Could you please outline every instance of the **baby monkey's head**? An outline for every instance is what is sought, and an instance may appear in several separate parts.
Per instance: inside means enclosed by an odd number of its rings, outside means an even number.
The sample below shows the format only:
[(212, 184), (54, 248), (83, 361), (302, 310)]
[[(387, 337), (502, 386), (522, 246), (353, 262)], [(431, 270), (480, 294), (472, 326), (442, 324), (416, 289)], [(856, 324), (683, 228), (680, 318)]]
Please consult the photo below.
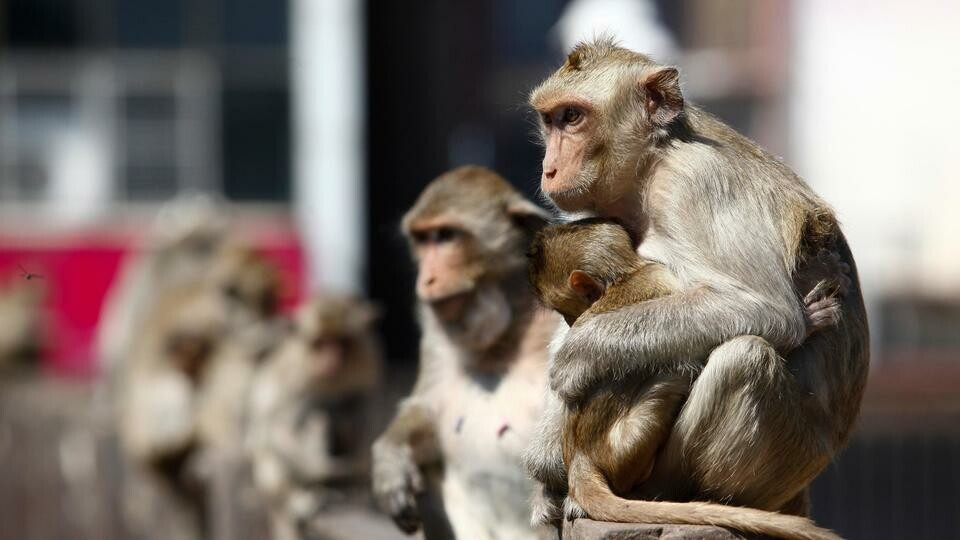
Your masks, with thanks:
[(541, 230), (535, 237), (528, 253), (530, 282), (541, 303), (562, 315), (570, 326), (604, 294), (607, 288), (635, 270), (639, 261), (629, 234), (621, 225), (611, 220), (592, 218), (564, 224), (549, 226)]

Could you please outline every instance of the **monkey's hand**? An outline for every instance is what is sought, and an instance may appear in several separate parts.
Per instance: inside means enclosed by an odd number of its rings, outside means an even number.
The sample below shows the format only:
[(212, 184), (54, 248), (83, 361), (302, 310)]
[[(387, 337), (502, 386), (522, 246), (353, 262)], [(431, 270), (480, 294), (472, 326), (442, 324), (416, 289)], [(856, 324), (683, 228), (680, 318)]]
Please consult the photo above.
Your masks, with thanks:
[(401, 530), (408, 534), (416, 532), (421, 527), (421, 520), (416, 503), (416, 496), (423, 492), (424, 486), (423, 476), (413, 458), (412, 451), (409, 445), (397, 445), (382, 439), (376, 442), (372, 448), (372, 490), (378, 504), (394, 521)]
[(562, 527), (563, 507), (565, 494), (554, 491), (541, 484), (537, 486), (531, 504), (531, 526), (536, 527), (547, 525), (551, 525), (559, 529)]
[(852, 282), (849, 276), (850, 268), (848, 264), (842, 261), (838, 253), (822, 250), (818, 253), (815, 263), (817, 267), (817, 274), (823, 276), (804, 298), (807, 337), (823, 329), (835, 326), (839, 323), (842, 312), (842, 300), (847, 293)]
[(550, 388), (566, 403), (570, 404), (582, 401), (597, 382), (597, 369), (591, 370), (589, 362), (584, 361), (584, 355), (578, 354), (578, 349), (576, 345), (579, 335), (588, 327), (571, 328), (564, 342), (556, 352), (550, 366), (549, 373)]

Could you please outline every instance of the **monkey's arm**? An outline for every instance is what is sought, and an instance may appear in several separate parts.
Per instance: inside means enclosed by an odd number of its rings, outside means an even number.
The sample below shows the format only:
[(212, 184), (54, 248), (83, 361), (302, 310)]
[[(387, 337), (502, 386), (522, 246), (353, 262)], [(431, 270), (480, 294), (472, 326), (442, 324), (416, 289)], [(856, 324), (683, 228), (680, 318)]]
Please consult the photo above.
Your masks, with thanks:
[(531, 523), (535, 525), (556, 524), (562, 516), (562, 503), (566, 495), (567, 475), (563, 460), (562, 438), (566, 412), (566, 408), (555, 392), (548, 390), (545, 399), (545, 407), (532, 438), (522, 457), (523, 463), (527, 471), (537, 484), (531, 506)]
[(421, 520), (416, 504), (416, 496), (424, 491), (425, 484), (419, 465), (438, 459), (439, 450), (434, 431), (433, 412), (424, 398), (415, 394), (401, 403), (398, 413), (387, 429), (372, 445), (372, 489), (379, 506), (393, 518), (399, 528), (409, 534), (420, 528)]
[(709, 351), (728, 339), (740, 335), (760, 335), (776, 346), (790, 348), (801, 341), (806, 331), (806, 324), (798, 304), (794, 309), (779, 305), (749, 291), (701, 286), (692, 290), (643, 302), (613, 312), (598, 314), (573, 327), (554, 357), (550, 373), (551, 386), (567, 402), (579, 401), (600, 380), (611, 377), (619, 378), (638, 370), (650, 373), (696, 373)]

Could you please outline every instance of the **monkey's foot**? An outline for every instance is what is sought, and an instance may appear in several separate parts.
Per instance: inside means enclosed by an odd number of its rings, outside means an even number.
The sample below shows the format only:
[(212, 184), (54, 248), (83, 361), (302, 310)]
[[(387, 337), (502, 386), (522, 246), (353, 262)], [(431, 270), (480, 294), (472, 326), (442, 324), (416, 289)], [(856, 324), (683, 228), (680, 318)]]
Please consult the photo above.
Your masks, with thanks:
[(577, 519), (588, 518), (587, 514), (580, 505), (568, 496), (564, 501), (564, 519), (571, 522)]
[(550, 494), (545, 488), (537, 491), (531, 502), (531, 525), (535, 527), (543, 525), (551, 525), (559, 527), (562, 517), (562, 495), (559, 496)]

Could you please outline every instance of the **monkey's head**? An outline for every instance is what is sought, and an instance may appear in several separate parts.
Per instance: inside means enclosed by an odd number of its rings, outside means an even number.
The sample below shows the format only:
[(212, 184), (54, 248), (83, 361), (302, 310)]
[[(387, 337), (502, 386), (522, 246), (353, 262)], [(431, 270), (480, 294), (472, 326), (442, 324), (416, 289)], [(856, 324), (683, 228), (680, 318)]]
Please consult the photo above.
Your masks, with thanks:
[(163, 300), (160, 310), (173, 316), (166, 331), (161, 334), (163, 354), (166, 363), (186, 375), (189, 380), (195, 384), (201, 379), (224, 336), (225, 326), (224, 314), (216, 295), (205, 289), (197, 287), (184, 287), (171, 292)]
[[(480, 348), (490, 345), (489, 341), (496, 338), (509, 322), (509, 307), (504, 321), (506, 299), (496, 297), (500, 284), (513, 276), (522, 276), (525, 262), (523, 254), (533, 234), (548, 222), (549, 214), (526, 199), (499, 175), (483, 167), (465, 166), (448, 172), (431, 182), (404, 217), (402, 227), (418, 267), (416, 290), (418, 300), (435, 314), (448, 331), (460, 335)], [(482, 339), (469, 338), (465, 335), (486, 327)]]
[(220, 249), (208, 276), (210, 287), (219, 292), (232, 323), (242, 324), (248, 322), (267, 319), (275, 315), (279, 307), (280, 287), (280, 279), (276, 268), (261, 254), (249, 248), (233, 245), (225, 245)]
[(359, 363), (370, 361), (373, 353), (370, 349), (373, 341), (372, 326), (379, 317), (379, 309), (371, 303), (349, 296), (321, 296), (310, 301), (298, 311), (295, 324), (295, 334), (308, 352), (305, 365), (307, 372), (303, 375), (312, 380), (333, 380), (352, 370), (364, 370), (370, 367)]
[(570, 326), (604, 294), (610, 285), (619, 281), (634, 269), (639, 259), (634, 250), (632, 239), (625, 229), (614, 221), (594, 218), (544, 228), (536, 235), (528, 253), (528, 267), (530, 283), (541, 303), (561, 314)]
[(227, 220), (223, 210), (215, 200), (203, 195), (198, 195), (175, 200), (166, 204), (160, 209), (151, 230), (149, 244), (155, 255), (155, 267), (158, 279), (171, 283), (192, 279), (201, 274), (227, 239)]
[(632, 187), (621, 179), (654, 161), (659, 146), (684, 123), (684, 99), (680, 90), (678, 69), (659, 65), (646, 56), (616, 46), (611, 38), (603, 38), (592, 42), (577, 44), (562, 67), (531, 92), (530, 103), (539, 116), (540, 132), (545, 151), (540, 189), (560, 208), (567, 211), (591, 210), (597, 205), (618, 200)]

